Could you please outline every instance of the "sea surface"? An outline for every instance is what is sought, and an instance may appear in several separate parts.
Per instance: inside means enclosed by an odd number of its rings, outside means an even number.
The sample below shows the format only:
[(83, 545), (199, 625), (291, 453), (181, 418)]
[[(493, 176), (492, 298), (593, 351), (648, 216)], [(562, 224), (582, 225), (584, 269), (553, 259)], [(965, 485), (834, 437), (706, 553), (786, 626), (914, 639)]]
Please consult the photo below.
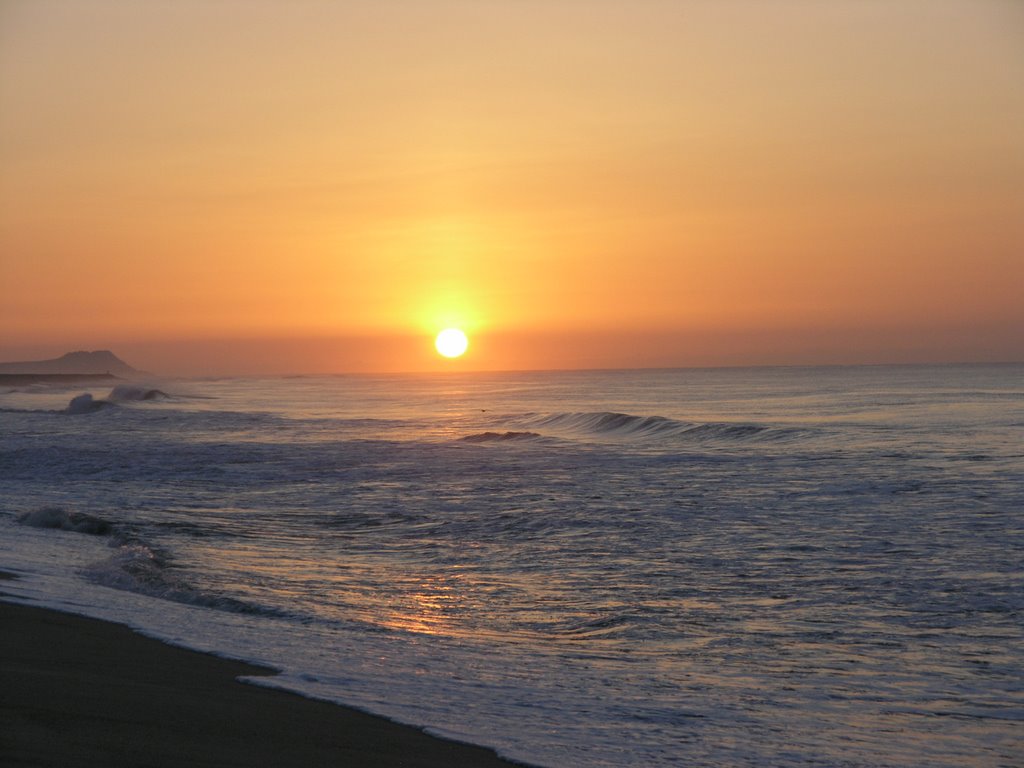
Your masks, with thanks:
[(1024, 764), (1024, 365), (787, 368), (166, 380), (86, 390), (41, 386), (0, 389), (0, 566), (22, 576), (2, 587), (15, 598), (129, 624), (155, 637), (281, 668), (282, 676), (257, 682), (355, 706), (539, 766), (603, 768), (678, 766), (1017, 766)]

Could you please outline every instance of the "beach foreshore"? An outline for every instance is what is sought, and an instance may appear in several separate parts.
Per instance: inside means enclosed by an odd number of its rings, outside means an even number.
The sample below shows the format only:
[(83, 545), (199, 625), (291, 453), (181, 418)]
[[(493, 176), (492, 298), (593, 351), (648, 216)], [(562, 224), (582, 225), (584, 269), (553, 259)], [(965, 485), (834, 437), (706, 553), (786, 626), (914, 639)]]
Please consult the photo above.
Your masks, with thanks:
[(488, 749), (435, 738), (419, 730), (352, 709), (236, 680), (238, 676), (274, 674), (272, 670), (167, 645), (120, 625), (51, 610), (0, 600), (0, 764), (7, 766), (140, 766), (179, 767), (246, 766), (302, 767), (329, 766), (426, 768), (441, 767), (506, 768), (516, 764), (499, 758)]

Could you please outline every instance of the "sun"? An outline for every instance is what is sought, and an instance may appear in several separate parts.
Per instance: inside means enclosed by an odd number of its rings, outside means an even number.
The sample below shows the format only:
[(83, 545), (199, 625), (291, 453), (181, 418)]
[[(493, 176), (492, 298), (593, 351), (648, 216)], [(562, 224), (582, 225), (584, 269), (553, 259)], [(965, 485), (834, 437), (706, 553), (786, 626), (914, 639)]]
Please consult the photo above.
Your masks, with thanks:
[(449, 358), (455, 358), (463, 355), (468, 347), (468, 339), (465, 333), (459, 329), (451, 328), (440, 331), (435, 340), (435, 346), (438, 352), (443, 356)]

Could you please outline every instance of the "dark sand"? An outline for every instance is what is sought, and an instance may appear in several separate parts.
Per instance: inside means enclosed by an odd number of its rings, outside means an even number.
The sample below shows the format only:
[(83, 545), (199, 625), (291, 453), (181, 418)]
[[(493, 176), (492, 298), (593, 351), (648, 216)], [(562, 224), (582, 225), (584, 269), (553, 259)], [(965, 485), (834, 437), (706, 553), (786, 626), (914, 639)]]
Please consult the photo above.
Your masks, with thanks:
[(514, 764), (502, 760), (489, 750), (434, 738), (421, 731), (355, 710), (235, 681), (236, 676), (272, 674), (270, 670), (170, 646), (144, 637), (123, 626), (44, 609), (0, 602), (0, 766), (100, 767), (127, 766), (198, 768), (214, 766), (349, 767), (450, 767), (507, 768)]

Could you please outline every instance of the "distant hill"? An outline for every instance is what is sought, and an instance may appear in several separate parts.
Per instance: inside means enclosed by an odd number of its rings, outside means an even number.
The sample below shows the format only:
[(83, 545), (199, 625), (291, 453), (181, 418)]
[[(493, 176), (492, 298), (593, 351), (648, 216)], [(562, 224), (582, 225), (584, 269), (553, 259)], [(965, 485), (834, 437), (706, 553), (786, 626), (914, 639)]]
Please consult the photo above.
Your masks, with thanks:
[(39, 361), (15, 362), (0, 363), (0, 374), (109, 374), (117, 376), (135, 376), (144, 373), (131, 367), (107, 349), (97, 351), (78, 351), (67, 353), (59, 358)]

